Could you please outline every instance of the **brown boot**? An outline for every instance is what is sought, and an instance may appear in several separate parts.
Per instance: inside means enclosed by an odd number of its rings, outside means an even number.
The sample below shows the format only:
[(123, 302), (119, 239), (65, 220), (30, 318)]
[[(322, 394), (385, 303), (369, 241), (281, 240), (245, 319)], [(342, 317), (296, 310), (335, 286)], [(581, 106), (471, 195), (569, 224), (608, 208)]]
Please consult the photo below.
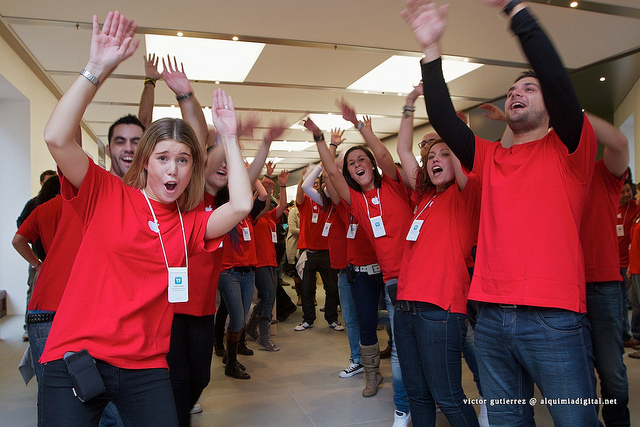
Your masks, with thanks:
[(251, 379), (250, 375), (243, 370), (238, 362), (237, 357), (238, 343), (241, 335), (241, 331), (234, 332), (227, 330), (227, 346), (225, 370), (225, 375), (238, 379)]
[(387, 346), (384, 351), (383, 349), (380, 353), (380, 359), (386, 359), (391, 357), (392, 348), (391, 345), (387, 345)]
[(242, 355), (251, 356), (254, 354), (254, 351), (247, 346), (246, 339), (245, 329), (242, 329), (238, 344), (238, 348), (237, 353)]
[(362, 392), (363, 397), (371, 397), (377, 395), (378, 386), (383, 382), (383, 377), (380, 373), (379, 369), (380, 357), (380, 351), (378, 343), (367, 346), (360, 344), (361, 354), (361, 362), (364, 367), (365, 377), (365, 387)]

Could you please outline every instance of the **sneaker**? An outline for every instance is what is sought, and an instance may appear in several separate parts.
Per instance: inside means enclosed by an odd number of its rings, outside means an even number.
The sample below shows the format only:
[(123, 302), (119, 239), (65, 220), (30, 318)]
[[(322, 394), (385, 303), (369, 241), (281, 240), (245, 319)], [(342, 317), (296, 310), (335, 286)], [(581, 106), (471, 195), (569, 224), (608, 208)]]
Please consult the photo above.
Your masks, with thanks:
[(409, 424), (411, 417), (410, 413), (405, 413), (401, 411), (397, 410), (394, 413), (394, 420), (393, 427), (405, 427)]
[(293, 329), (296, 331), (301, 331), (312, 328), (313, 326), (313, 324), (309, 324), (308, 322), (304, 321), (300, 323)]
[(200, 404), (198, 403), (196, 403), (190, 411), (190, 414), (198, 414), (203, 412), (203, 410)]
[(628, 356), (632, 358), (639, 359), (640, 359), (640, 351), (634, 351), (636, 352), (629, 353)]
[(364, 366), (360, 363), (355, 363), (352, 358), (351, 360), (350, 358), (350, 365), (339, 373), (339, 377), (342, 378), (349, 378), (364, 371)]
[(330, 328), (337, 331), (344, 331), (345, 329), (343, 325), (339, 322), (335, 321), (330, 324), (329, 325)]
[[(486, 403), (482, 403), (480, 406), (480, 410), (478, 418), (478, 422), (480, 427), (490, 427), (490, 424), (488, 419), (488, 415)], [(482, 400), (482, 396), (480, 396), (481, 402)]]
[(263, 347), (265, 349), (272, 352), (275, 352), (280, 350), (280, 348), (272, 341), (271, 336), (266, 336), (266, 337), (261, 335), (256, 341), (256, 343)]

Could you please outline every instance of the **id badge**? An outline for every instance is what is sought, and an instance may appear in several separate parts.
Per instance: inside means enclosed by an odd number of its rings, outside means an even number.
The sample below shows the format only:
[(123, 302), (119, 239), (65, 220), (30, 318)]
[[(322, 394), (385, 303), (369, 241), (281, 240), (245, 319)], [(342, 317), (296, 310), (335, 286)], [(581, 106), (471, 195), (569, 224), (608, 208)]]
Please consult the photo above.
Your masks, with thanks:
[(272, 243), (277, 243), (277, 233), (275, 231), (271, 231), (271, 237)]
[(311, 222), (314, 223), (318, 223), (319, 214), (317, 213), (312, 213)]
[(624, 235), (624, 226), (623, 224), (620, 224), (616, 225), (616, 232), (618, 237), (623, 237)]
[(419, 233), (423, 224), (423, 220), (416, 220), (418, 219), (414, 220), (408, 233), (406, 237), (407, 242), (408, 241), (416, 241), (419, 235)]
[(243, 240), (246, 241), (251, 241), (251, 237), (250, 230), (248, 227), (242, 227)]
[(377, 217), (370, 218), (370, 220), (374, 236), (376, 238), (382, 237), (386, 235), (386, 233), (383, 222), (381, 216), (375, 216)]
[(349, 224), (349, 225), (346, 237), (349, 239), (355, 239), (358, 226), (358, 224)]
[(186, 267), (169, 267), (168, 272), (168, 301), (171, 303), (188, 302), (188, 275)]
[(325, 223), (323, 228), (322, 233), (321, 235), (324, 237), (328, 237), (330, 231), (331, 223), (327, 223), (329, 222)]

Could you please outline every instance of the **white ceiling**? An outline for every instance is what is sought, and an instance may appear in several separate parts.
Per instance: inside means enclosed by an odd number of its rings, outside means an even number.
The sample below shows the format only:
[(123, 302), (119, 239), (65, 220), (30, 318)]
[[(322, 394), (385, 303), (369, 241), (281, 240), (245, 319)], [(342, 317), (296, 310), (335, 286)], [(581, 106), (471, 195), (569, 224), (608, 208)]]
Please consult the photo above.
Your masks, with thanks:
[[(179, 30), (190, 36), (229, 39), (237, 35), (241, 40), (267, 43), (265, 48), (244, 83), (220, 83), (232, 96), (241, 116), (255, 110), (263, 127), (283, 116), (290, 126), (309, 113), (339, 113), (334, 100), (344, 97), (362, 114), (374, 115), (373, 128), (381, 138), (396, 134), (405, 98), (392, 94), (365, 94), (347, 90), (349, 85), (394, 54), (419, 53), (411, 32), (400, 16), (404, 0), (241, 0), (177, 1), (68, 0), (61, 2), (37, 0), (3, 0), (0, 4), (0, 20), (62, 94), (86, 64), (91, 33), (91, 16), (95, 13), (102, 22), (108, 10), (117, 9), (138, 24), (141, 47), (135, 55), (119, 67), (96, 95), (85, 116), (85, 124), (105, 143), (110, 122), (125, 114), (136, 113), (144, 78), (144, 34), (174, 35)], [(507, 30), (507, 22), (496, 10), (484, 6), (480, 0), (451, 0), (446, 33), (442, 42), (445, 55), (464, 57), (487, 65), (449, 84), (456, 109), (468, 109), (503, 96), (513, 79), (527, 65), (517, 43)], [(640, 49), (640, 0), (601, 0), (597, 5), (613, 13), (600, 13), (534, 3), (532, 8), (550, 34), (569, 69), (578, 69), (621, 54)], [(276, 168), (295, 169), (319, 158), (313, 147), (301, 152), (273, 152), (273, 156), (286, 157)], [(215, 83), (192, 82), (195, 92), (203, 106), (209, 104)], [(176, 103), (173, 95), (162, 82), (156, 88), (156, 105), (169, 106)], [(300, 130), (287, 130), (283, 139), (307, 141), (311, 136)], [(423, 102), (417, 102), (416, 125), (427, 121)], [(357, 131), (348, 131), (345, 135), (350, 143), (362, 142)], [(245, 154), (251, 157), (258, 142), (245, 141)]]

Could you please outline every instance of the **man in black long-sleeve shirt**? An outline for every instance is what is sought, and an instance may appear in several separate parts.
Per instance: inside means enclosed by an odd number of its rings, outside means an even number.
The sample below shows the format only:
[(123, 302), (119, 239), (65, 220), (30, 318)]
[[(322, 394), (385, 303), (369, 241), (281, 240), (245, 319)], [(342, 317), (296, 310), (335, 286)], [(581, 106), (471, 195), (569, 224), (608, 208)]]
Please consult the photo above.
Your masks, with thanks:
[(535, 381), (546, 399), (574, 399), (574, 403), (548, 405), (555, 424), (566, 426), (598, 426), (597, 406), (583, 400), (596, 398), (592, 350), (586, 312), (584, 265), (579, 238), (579, 224), (595, 160), (596, 140), (590, 124), (583, 114), (564, 67), (551, 42), (521, 0), (483, 0), (500, 9), (511, 19), (511, 29), (518, 37), (534, 72), (521, 75), (508, 90), (505, 109), (514, 144), (506, 146), (478, 138), (456, 115), (442, 74), (439, 43), (445, 27), (446, 5), (438, 8), (429, 0), (408, 0), (404, 16), (425, 53), (422, 67), (427, 109), (431, 123), (464, 165), (478, 174), (482, 181), (482, 202), (476, 264), (469, 297), (480, 302), (475, 334), (480, 376), (484, 397), (498, 400), (488, 407), (491, 426), (533, 425), (533, 390)]

